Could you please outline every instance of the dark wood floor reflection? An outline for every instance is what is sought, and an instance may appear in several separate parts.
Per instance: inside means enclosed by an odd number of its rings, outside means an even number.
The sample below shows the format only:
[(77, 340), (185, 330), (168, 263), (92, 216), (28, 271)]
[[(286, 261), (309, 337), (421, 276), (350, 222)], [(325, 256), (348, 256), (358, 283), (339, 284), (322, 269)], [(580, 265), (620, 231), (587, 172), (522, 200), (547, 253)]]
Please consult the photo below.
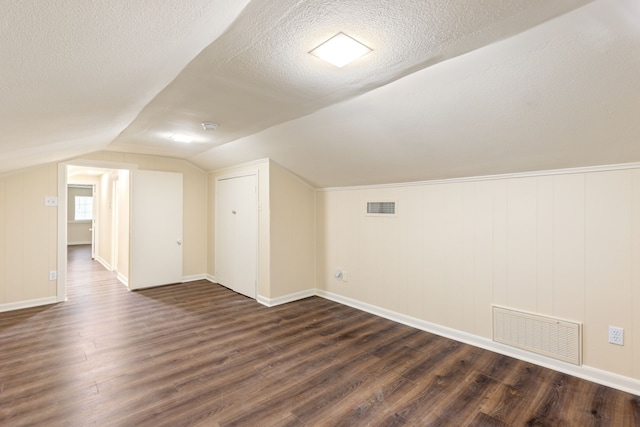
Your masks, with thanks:
[(86, 246), (69, 250), (69, 302), (0, 314), (0, 426), (358, 426), (362, 425), (459, 426), (640, 426), (640, 401), (638, 397), (414, 329), (316, 297), (269, 309), (219, 286), (204, 281), (130, 292), (90, 257)]

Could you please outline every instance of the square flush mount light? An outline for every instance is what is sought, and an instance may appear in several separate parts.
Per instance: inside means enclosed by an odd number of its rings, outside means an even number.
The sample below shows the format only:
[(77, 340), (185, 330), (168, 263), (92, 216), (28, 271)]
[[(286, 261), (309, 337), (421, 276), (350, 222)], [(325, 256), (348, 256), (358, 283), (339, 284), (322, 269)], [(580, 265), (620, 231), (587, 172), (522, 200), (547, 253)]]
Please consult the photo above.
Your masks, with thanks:
[(308, 53), (315, 56), (340, 68), (372, 51), (371, 49), (344, 33), (340, 32)]

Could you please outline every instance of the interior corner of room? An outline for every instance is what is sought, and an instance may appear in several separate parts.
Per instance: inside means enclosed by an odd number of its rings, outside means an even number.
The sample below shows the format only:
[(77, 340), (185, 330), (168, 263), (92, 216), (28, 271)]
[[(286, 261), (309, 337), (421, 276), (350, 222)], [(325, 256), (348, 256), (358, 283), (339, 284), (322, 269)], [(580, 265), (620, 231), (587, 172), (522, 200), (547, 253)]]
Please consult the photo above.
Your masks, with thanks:
[[(640, 121), (636, 119), (640, 106), (640, 7), (633, 0), (511, 2), (490, 0), (491, 14), (477, 4), (460, 7), (433, 1), (349, 2), (307, 22), (309, 9), (325, 10), (326, 1), (207, 2), (225, 9), (224, 15), (172, 0), (179, 17), (143, 8), (140, 16), (119, 15), (130, 6), (119, 0), (98, 18), (73, 10), (82, 28), (98, 40), (89, 23), (103, 29), (122, 22), (123, 38), (100, 38), (110, 49), (96, 49), (82, 40), (70, 41), (68, 64), (56, 40), (47, 54), (33, 55), (49, 37), (42, 29), (34, 36), (12, 23), (17, 35), (10, 52), (17, 58), (0, 76), (10, 84), (0, 87), (0, 99), (15, 100), (14, 108), (0, 108), (8, 133), (0, 139), (0, 312), (67, 302), (66, 277), (68, 246), (91, 245), (91, 256), (130, 290), (207, 280), (270, 307), (318, 296), (446, 337), (640, 395)], [(308, 53), (338, 32), (319, 25), (348, 11), (354, 20), (349, 37), (358, 38), (370, 52), (339, 69)], [(535, 333), (550, 325), (578, 325), (566, 335), (572, 348), (555, 351)], [(496, 307), (518, 314), (511, 339), (496, 341)], [(68, 40), (68, 18), (49, 1), (44, 8)], [(30, 22), (31, 15), (16, 4), (7, 9), (7, 22)], [(108, 67), (98, 51), (118, 53)], [(31, 112), (44, 116), (40, 127), (33, 131)], [(388, 14), (368, 13), (385, 2)], [(178, 22), (192, 22), (194, 30), (178, 29)], [(623, 343), (611, 338), (610, 331), (624, 335)], [(427, 8), (443, 19), (426, 18)], [(398, 38), (403, 34), (413, 37), (413, 44)], [(389, 35), (375, 33), (374, 28), (389, 29)], [(147, 27), (150, 42), (138, 33)], [(390, 23), (406, 22), (403, 31)]]

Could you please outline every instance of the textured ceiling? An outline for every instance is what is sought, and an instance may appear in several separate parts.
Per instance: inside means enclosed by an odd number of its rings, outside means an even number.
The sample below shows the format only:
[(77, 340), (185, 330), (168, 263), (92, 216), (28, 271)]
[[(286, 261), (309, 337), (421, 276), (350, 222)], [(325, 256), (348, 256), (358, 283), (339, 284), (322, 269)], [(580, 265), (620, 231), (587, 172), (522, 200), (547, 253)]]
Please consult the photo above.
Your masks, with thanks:
[[(640, 122), (634, 117), (640, 109), (640, 4), (635, 0), (485, 0), (472, 2), (459, 0), (211, 0), (162, 2), (113, 0), (89, 5), (84, 1), (14, 0), (0, 6), (0, 53), (6, 60), (0, 70), (0, 172), (104, 149), (186, 158), (207, 171), (267, 156), (319, 187), (396, 182), (640, 161)], [(341, 30), (373, 48), (373, 52), (340, 70), (306, 53)], [(174, 133), (192, 134), (197, 141), (184, 146), (167, 138)], [(220, 124), (215, 132), (205, 132), (199, 125), (204, 120)]]
[[(356, 96), (418, 70), (522, 31), (584, 3), (586, 1), (530, 0), (487, 0), (474, 2), (455, 0), (253, 0), (229, 29), (188, 65), (181, 74), (144, 109), (140, 115), (110, 146), (110, 150), (187, 157)], [(341, 30), (375, 50), (359, 60), (340, 70), (307, 53)], [(177, 129), (196, 136), (196, 144), (178, 146), (169, 138)], [(200, 127), (201, 121), (214, 121), (220, 125), (216, 133), (206, 132)]]
[(0, 3), (0, 127), (0, 172), (57, 160), (105, 148), (115, 137), (133, 121), (143, 107), (174, 79), (189, 61), (227, 29), (249, 0), (164, 0), (160, 2), (149, 0), (112, 0), (108, 1), (64, 0), (5, 0)]
[(425, 69), (355, 98), (214, 149), (192, 158), (195, 163), (209, 169), (267, 156), (320, 187), (402, 182), (632, 162), (640, 161), (640, 20), (640, 1), (598, 1), (513, 37)]

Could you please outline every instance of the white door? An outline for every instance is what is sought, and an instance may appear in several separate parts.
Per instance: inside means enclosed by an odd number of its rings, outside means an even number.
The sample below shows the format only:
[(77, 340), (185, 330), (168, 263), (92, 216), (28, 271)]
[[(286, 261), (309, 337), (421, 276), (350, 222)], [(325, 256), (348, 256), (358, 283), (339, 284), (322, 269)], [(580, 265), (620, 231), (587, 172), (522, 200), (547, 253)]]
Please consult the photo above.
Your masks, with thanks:
[(215, 239), (215, 260), (216, 270), (215, 274), (216, 282), (232, 289), (234, 275), (235, 239), (235, 222), (236, 216), (232, 214), (235, 205), (234, 194), (234, 181), (226, 180), (217, 181), (216, 190)]
[(183, 261), (182, 248), (183, 213), (183, 176), (179, 173), (137, 170), (133, 172), (131, 180), (131, 244), (129, 289), (136, 289), (181, 282), (183, 277), (182, 270)]
[(258, 229), (257, 184), (255, 174), (241, 177), (219, 180), (216, 187), (216, 281), (221, 284), (237, 292), (252, 298), (256, 299)]

